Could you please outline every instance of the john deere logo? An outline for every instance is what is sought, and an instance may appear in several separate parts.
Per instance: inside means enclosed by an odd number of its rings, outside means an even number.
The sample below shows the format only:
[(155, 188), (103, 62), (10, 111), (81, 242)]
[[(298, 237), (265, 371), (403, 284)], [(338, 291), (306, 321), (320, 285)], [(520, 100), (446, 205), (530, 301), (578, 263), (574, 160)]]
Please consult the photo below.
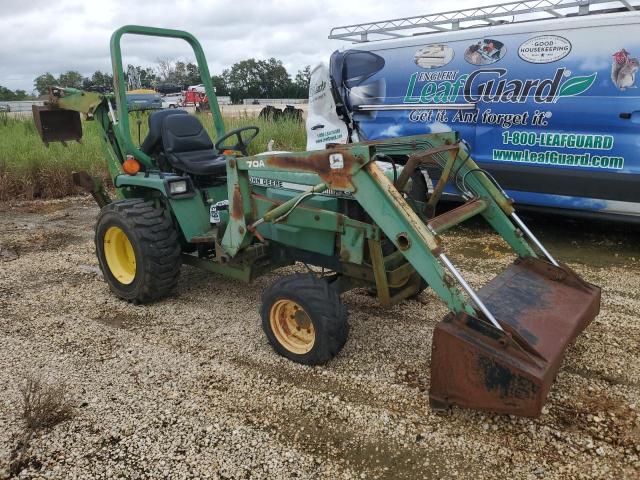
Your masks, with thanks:
[(570, 71), (563, 67), (557, 69), (553, 77), (544, 79), (511, 79), (505, 78), (508, 69), (502, 68), (480, 69), (445, 81), (435, 81), (431, 80), (420, 82), (419, 71), (411, 75), (403, 103), (436, 104), (458, 102), (461, 95), (466, 102), (473, 103), (479, 102), (492, 103), (525, 103), (530, 97), (537, 103), (556, 103), (560, 98), (580, 95), (587, 91), (594, 83), (597, 73), (586, 76), (572, 76)]

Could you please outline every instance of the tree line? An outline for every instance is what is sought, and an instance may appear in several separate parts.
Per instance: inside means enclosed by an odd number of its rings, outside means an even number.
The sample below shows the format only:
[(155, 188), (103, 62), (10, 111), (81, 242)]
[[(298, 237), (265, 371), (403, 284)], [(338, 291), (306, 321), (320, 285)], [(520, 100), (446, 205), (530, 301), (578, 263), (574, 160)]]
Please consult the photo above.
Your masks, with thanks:
[[(307, 98), (311, 66), (298, 71), (293, 78), (287, 71), (282, 61), (275, 58), (260, 60), (252, 58), (238, 62), (218, 75), (212, 75), (211, 80), (218, 96), (230, 96), (234, 103), (246, 98)], [(156, 68), (128, 65), (125, 71), (125, 80), (129, 81), (129, 77), (134, 78), (141, 88), (150, 88), (157, 89), (163, 86), (172, 86), (184, 89), (188, 86), (200, 84), (201, 78), (197, 65), (191, 62), (158, 58)], [(112, 90), (113, 76), (108, 73), (97, 71), (86, 77), (76, 71), (68, 71), (56, 77), (48, 71), (34, 78), (34, 95), (47, 95), (48, 87), (53, 85), (108, 92)], [(24, 90), (12, 91), (0, 85), (0, 100), (20, 100), (29, 97)]]
[(29, 96), (26, 91), (20, 89), (13, 91), (5, 87), (0, 85), (0, 101), (4, 100), (5, 101), (13, 101), (24, 100), (28, 98)]

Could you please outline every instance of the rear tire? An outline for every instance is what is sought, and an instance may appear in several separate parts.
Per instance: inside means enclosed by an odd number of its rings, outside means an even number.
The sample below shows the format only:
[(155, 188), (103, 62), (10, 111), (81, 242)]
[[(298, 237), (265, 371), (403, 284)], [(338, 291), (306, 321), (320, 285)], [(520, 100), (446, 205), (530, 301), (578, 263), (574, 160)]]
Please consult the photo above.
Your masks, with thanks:
[(296, 274), (280, 278), (263, 292), (261, 313), (263, 329), (269, 341), (277, 353), (295, 362), (308, 365), (324, 364), (339, 353), (346, 342), (349, 330), (347, 310), (336, 291), (332, 289), (327, 281), (311, 274)]
[(179, 238), (171, 219), (166, 216), (163, 210), (155, 208), (153, 203), (139, 199), (128, 199), (114, 202), (103, 207), (99, 215), (95, 230), (95, 243), (99, 264), (105, 279), (112, 291), (121, 298), (136, 303), (148, 303), (166, 296), (177, 286), (181, 264)]

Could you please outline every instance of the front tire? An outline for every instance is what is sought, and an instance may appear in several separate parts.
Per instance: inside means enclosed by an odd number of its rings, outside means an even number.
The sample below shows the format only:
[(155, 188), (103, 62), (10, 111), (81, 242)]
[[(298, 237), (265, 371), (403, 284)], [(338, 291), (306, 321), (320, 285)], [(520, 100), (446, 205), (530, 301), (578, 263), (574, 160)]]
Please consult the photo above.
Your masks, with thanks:
[(153, 203), (139, 199), (128, 199), (114, 202), (103, 207), (97, 221), (95, 231), (95, 242), (98, 259), (103, 275), (111, 290), (120, 298), (137, 303), (148, 303), (166, 296), (174, 289), (178, 281), (181, 262), (178, 234), (171, 220), (162, 210), (155, 208)]
[(264, 291), (262, 298), (261, 316), (263, 329), (269, 341), (277, 353), (295, 362), (308, 365), (324, 364), (340, 352), (346, 342), (349, 330), (347, 310), (336, 291), (332, 289), (327, 281), (311, 274), (296, 274), (280, 278)]

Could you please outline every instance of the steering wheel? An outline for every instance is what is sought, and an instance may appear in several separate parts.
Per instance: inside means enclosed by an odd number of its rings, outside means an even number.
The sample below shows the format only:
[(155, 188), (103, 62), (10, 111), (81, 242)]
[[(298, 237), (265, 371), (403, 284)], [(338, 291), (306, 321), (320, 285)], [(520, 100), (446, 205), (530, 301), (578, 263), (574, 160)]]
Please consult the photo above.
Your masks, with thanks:
[[(255, 126), (248, 126), (235, 129), (228, 132), (215, 142), (215, 149), (220, 152), (227, 150), (231, 150), (240, 151), (245, 156), (249, 156), (247, 149), (248, 145), (255, 139), (259, 132), (259, 128)], [(234, 136), (238, 139), (236, 143), (232, 145), (228, 145), (223, 142)], [(253, 133), (249, 134), (248, 138), (244, 139), (242, 135), (243, 131), (252, 131)]]

